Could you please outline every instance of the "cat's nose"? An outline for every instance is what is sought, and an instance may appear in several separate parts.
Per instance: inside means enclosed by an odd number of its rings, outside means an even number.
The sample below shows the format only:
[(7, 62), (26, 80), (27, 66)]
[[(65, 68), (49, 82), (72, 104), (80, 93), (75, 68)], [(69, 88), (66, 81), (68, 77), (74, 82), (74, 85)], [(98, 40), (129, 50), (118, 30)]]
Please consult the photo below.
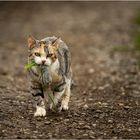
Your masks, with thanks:
[(42, 60), (42, 64), (44, 65), (46, 61), (44, 60)]

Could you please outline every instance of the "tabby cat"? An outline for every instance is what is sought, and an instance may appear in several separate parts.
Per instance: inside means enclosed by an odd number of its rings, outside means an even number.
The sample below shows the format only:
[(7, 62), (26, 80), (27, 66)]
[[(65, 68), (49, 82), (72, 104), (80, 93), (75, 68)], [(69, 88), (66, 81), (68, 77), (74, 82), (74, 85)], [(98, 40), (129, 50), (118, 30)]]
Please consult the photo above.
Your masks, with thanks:
[(71, 88), (71, 76), (72, 78), (71, 61), (70, 52), (66, 44), (59, 38), (52, 36), (54, 37), (47, 37), (41, 40), (36, 40), (34, 37), (30, 36), (28, 38), (28, 46), (29, 50), (28, 63), (34, 61), (35, 63), (28, 71), (29, 76), (31, 85), (31, 89), (33, 97), (36, 103), (36, 110), (34, 114), (34, 116), (45, 116), (46, 114), (46, 103), (49, 103), (50, 107), (50, 109), (52, 109), (57, 105), (60, 100), (61, 102), (61, 106), (60, 104), (59, 110), (68, 110), (68, 105), (70, 97), (71, 91), (70, 86)]

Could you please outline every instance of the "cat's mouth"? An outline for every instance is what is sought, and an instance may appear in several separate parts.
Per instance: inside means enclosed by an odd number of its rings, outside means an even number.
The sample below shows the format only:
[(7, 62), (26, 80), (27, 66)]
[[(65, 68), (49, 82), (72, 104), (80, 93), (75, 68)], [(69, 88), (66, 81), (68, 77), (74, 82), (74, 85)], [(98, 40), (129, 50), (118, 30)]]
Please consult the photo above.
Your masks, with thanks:
[(45, 64), (36, 64), (39, 66), (48, 66)]
[(49, 65), (43, 64), (37, 64), (37, 66), (42, 67), (46, 66), (47, 67)]
[(45, 68), (49, 68), (49, 65), (45, 64), (37, 64), (38, 67), (41, 68), (41, 69), (47, 67)]

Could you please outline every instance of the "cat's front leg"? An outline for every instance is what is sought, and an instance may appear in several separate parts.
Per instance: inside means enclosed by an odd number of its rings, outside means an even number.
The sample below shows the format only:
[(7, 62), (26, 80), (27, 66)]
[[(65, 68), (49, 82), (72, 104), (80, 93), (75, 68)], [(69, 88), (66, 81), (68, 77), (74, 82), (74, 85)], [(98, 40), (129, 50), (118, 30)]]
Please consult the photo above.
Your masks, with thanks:
[(36, 83), (32, 83), (31, 87), (32, 91), (33, 98), (35, 102), (36, 106), (36, 110), (34, 114), (35, 118), (37, 116), (46, 116), (46, 111), (45, 107), (44, 96), (43, 91), (40, 85)]
[(38, 102), (36, 106), (36, 110), (34, 114), (35, 118), (37, 116), (46, 116), (46, 111), (44, 102), (42, 98), (40, 97), (35, 97), (38, 98), (37, 101)]

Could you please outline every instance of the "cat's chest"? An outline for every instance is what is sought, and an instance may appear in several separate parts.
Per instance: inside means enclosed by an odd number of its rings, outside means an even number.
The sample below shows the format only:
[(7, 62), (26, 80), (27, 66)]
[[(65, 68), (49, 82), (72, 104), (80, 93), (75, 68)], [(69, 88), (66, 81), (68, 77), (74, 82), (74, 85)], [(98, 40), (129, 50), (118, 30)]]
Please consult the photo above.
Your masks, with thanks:
[(58, 59), (50, 66), (49, 71), (51, 75), (53, 84), (54, 83), (57, 82), (61, 80), (61, 77), (58, 73), (60, 67), (60, 63), (59, 63)]
[(50, 67), (50, 69), (49, 67), (50, 72), (54, 73), (59, 70), (60, 66), (60, 64), (58, 60), (58, 58)]

